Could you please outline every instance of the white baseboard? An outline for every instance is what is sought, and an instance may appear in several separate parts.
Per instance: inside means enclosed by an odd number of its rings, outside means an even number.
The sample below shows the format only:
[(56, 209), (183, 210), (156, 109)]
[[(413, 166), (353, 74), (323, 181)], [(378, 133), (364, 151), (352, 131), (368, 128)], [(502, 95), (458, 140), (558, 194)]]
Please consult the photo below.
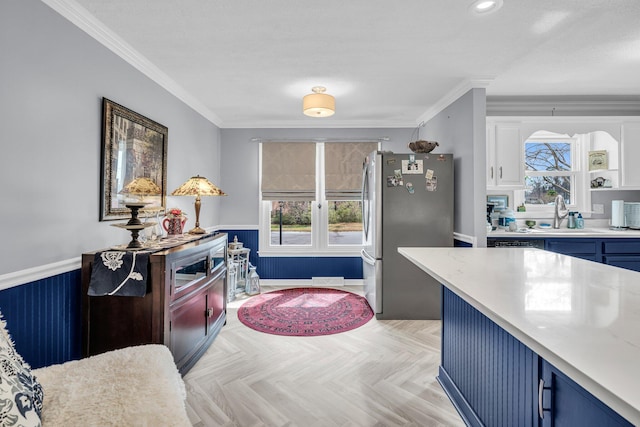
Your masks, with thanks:
[(264, 279), (260, 278), (260, 285), (263, 287), (311, 287), (326, 286), (330, 287), (343, 286), (358, 286), (362, 287), (364, 283), (362, 279), (343, 279), (343, 285), (339, 285), (325, 284), (324, 285), (314, 284), (313, 279)]

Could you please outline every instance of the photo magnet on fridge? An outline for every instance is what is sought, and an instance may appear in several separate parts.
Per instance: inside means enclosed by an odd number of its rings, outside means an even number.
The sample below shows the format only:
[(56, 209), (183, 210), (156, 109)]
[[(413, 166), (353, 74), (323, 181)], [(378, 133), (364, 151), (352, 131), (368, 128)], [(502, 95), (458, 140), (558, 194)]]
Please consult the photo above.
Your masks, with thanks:
[(413, 160), (415, 161), (407, 160), (402, 160), (402, 173), (405, 174), (422, 174), (423, 172), (423, 160)]
[(437, 178), (438, 177), (434, 176), (431, 178), (427, 178), (426, 181), (426, 190), (429, 191), (436, 191), (437, 187)]

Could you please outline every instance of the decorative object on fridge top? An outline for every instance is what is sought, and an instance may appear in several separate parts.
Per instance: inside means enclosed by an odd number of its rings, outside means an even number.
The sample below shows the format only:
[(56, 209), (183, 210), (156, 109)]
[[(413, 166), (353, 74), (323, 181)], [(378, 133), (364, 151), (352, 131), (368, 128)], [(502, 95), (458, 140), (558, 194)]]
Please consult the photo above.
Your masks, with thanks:
[(434, 141), (428, 141), (420, 139), (420, 128), (424, 126), (426, 122), (422, 121), (419, 125), (414, 131), (411, 138), (411, 140), (416, 133), (417, 135), (417, 139), (413, 141), (408, 143), (408, 147), (412, 152), (417, 153), (429, 153), (439, 145), (439, 143)]

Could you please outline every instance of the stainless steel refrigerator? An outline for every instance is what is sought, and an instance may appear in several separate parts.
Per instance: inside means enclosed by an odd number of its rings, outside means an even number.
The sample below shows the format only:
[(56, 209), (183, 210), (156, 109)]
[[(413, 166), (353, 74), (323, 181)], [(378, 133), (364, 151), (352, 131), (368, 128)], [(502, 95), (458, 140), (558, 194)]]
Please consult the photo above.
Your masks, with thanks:
[(388, 152), (372, 152), (366, 157), (363, 167), (362, 205), (363, 213), (363, 245), (362, 254), (365, 295), (378, 319), (440, 319), (441, 286), (437, 281), (425, 273), (397, 252), (397, 247), (453, 247), (453, 211), (454, 191), (453, 158), (451, 154), (400, 154)]

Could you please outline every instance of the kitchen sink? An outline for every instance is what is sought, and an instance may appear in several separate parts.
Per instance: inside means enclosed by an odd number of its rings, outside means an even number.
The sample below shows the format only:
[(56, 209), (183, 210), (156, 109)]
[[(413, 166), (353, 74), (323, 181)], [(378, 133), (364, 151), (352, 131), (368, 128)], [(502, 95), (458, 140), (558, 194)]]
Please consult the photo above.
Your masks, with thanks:
[(560, 229), (548, 228), (542, 229), (540, 228), (526, 229), (526, 231), (521, 231), (525, 234), (529, 233), (534, 234), (542, 234), (540, 233), (549, 234), (576, 235), (576, 236), (585, 235), (590, 235), (604, 233), (611, 231), (606, 228), (594, 228), (574, 229), (570, 229), (565, 227)]

